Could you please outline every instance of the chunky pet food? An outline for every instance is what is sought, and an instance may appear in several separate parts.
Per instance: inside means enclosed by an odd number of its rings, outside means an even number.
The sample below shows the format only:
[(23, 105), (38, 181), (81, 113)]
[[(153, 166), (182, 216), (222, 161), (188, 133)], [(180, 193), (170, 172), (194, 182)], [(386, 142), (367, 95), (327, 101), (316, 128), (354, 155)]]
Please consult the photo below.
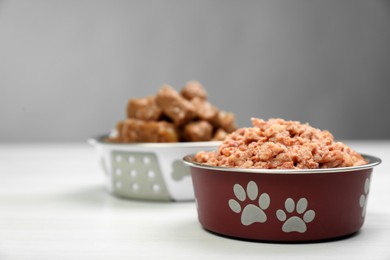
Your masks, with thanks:
[(138, 142), (188, 142), (218, 140), (223, 140), (229, 132), (230, 133), (236, 129), (235, 117), (233, 113), (226, 112), (219, 109), (207, 101), (207, 93), (201, 84), (197, 81), (189, 81), (179, 93), (172, 87), (166, 84), (161, 87), (155, 96), (133, 99), (129, 99), (126, 111), (127, 118), (117, 123), (115, 134), (105, 140), (109, 142), (131, 143)]

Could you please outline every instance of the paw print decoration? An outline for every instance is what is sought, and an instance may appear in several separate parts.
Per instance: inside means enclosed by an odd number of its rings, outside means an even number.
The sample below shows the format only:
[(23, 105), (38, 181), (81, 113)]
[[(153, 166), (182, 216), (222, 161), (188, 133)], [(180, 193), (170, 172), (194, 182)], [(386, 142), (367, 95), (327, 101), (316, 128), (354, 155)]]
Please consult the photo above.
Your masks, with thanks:
[[(267, 221), (267, 216), (264, 211), (269, 207), (270, 203), (270, 198), (267, 193), (263, 193), (258, 197), (259, 192), (256, 184), (254, 181), (250, 181), (247, 186), (245, 191), (243, 187), (239, 184), (235, 184), (233, 188), (234, 193), (238, 201), (235, 199), (230, 199), (228, 203), (230, 208), (233, 212), (241, 214), (241, 223), (246, 226), (250, 225), (256, 222), (263, 223)], [(251, 202), (245, 206), (243, 210), (240, 204), (246, 200), (247, 196)], [(257, 197), (259, 199), (256, 201)]]
[(364, 218), (366, 213), (367, 203), (368, 196), (370, 184), (370, 179), (368, 178), (366, 178), (364, 186), (364, 193), (361, 195), (359, 200), (359, 204), (362, 209), (362, 215), (361, 213), (362, 218)]
[(233, 187), (235, 198), (229, 199), (228, 204), (230, 209), (235, 213), (240, 214), (241, 218), (241, 224), (245, 226), (249, 226), (255, 223), (265, 223), (270, 216), (275, 217), (282, 223), (281, 230), (286, 233), (292, 232), (305, 233), (308, 229), (308, 223), (312, 222), (315, 218), (315, 210), (308, 210), (308, 200), (305, 198), (301, 198), (296, 202), (291, 198), (287, 198), (284, 203), (284, 208), (276, 210), (275, 214), (270, 214), (267, 218), (267, 209), (269, 208), (271, 201), (271, 197), (266, 193), (260, 193), (257, 184), (253, 181), (249, 181), (245, 189), (239, 184), (235, 184)]
[[(296, 231), (297, 232), (302, 233), (306, 232), (307, 228), (306, 223), (309, 223), (313, 221), (315, 217), (315, 212), (312, 210), (307, 210), (308, 202), (306, 198), (300, 198), (296, 205), (293, 199), (289, 198), (285, 202), (285, 209), (287, 213), (282, 209), (277, 209), (276, 214), (277, 218), (284, 223), (282, 227), (283, 232), (292, 232)], [(291, 216), (287, 218), (287, 214), (295, 214)]]

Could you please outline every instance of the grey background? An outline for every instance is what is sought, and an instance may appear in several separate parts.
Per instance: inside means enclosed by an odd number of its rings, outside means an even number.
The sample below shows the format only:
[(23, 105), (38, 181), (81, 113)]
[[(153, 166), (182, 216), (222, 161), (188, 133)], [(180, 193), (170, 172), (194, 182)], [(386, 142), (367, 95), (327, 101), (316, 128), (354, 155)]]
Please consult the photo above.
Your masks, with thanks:
[(201, 81), (207, 89), (211, 102), (222, 109), (235, 112), (239, 126), (249, 126), (252, 115), (263, 118), (277, 117), (309, 123), (318, 128), (330, 130), (337, 139), (390, 139), (390, 122), (387, 114), (390, 109), (390, 1), (181, 1), (102, 1), (0, 1), (0, 142), (85, 141), (88, 137), (106, 133), (120, 120), (125, 117), (125, 108), (128, 98), (152, 95), (165, 82), (179, 90), (189, 80), (195, 79)]

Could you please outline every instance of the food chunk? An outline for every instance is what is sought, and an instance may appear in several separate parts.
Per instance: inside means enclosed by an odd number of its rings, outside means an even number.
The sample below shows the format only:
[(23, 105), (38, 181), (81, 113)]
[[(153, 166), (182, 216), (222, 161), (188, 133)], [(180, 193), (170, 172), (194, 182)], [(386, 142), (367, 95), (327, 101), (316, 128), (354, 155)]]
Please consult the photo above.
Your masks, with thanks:
[(199, 121), (197, 122), (192, 122), (186, 125), (184, 130), (184, 134), (186, 141), (194, 142), (199, 141), (208, 141), (212, 139), (212, 134), (213, 128), (211, 124), (209, 122), (205, 121)]
[(192, 99), (197, 97), (198, 98), (205, 100), (207, 99), (207, 93), (200, 82), (196, 81), (189, 81), (181, 91), (180, 94), (185, 98), (188, 100), (192, 100)]
[(217, 115), (218, 117), (219, 110), (207, 101), (202, 99), (198, 97), (196, 97), (191, 100), (192, 105), (195, 109), (195, 112), (196, 116), (202, 120), (205, 120), (211, 122), (217, 120)]
[(225, 139), (228, 134), (226, 131), (221, 128), (220, 128), (216, 130), (212, 139), (214, 141), (221, 141)]
[(123, 124), (122, 128), (117, 131), (121, 131), (121, 135), (124, 142), (178, 142), (178, 135), (176, 131), (175, 126), (171, 123), (163, 121), (155, 122), (157, 121), (145, 121), (137, 119), (126, 119)]
[(165, 85), (161, 87), (156, 96), (156, 103), (169, 118), (171, 118), (176, 125), (182, 125), (190, 121), (194, 117), (195, 113), (193, 105), (187, 100), (178, 94), (170, 85)]
[(162, 113), (161, 107), (157, 106), (157, 105), (155, 101), (155, 97), (150, 97), (135, 99), (129, 99), (127, 109), (127, 116), (128, 118), (132, 118), (149, 121), (156, 121), (161, 117)]
[(214, 121), (213, 121), (217, 128), (221, 128), (227, 132), (230, 133), (237, 129), (237, 127), (235, 121), (235, 117), (233, 113), (223, 111), (219, 111), (218, 115), (217, 116)]

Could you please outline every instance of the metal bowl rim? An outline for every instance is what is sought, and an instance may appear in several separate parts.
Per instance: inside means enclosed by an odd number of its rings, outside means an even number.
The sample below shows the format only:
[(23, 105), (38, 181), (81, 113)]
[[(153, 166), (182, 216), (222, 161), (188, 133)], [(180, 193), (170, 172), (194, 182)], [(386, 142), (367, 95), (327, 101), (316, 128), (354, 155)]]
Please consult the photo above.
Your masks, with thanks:
[(204, 169), (212, 171), (232, 172), (243, 173), (269, 174), (307, 174), (330, 173), (335, 173), (357, 171), (373, 168), (381, 163), (381, 159), (374, 156), (360, 153), (368, 162), (367, 164), (363, 165), (346, 167), (328, 168), (304, 169), (273, 169), (251, 168), (240, 168), (228, 167), (212, 166), (195, 162), (192, 159), (195, 154), (190, 154), (183, 157), (183, 162), (191, 167)]

